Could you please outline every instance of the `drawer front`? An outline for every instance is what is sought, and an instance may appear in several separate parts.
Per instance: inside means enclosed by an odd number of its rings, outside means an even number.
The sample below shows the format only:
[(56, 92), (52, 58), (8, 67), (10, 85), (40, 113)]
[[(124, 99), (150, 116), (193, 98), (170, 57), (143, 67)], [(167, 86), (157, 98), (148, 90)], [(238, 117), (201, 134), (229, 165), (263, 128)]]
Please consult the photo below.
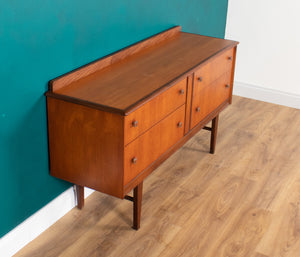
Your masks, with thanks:
[(233, 59), (233, 53), (234, 49), (230, 49), (223, 53), (212, 61), (202, 67), (197, 71), (196, 70), (195, 75), (193, 95), (198, 95), (204, 87), (212, 83), (213, 82), (225, 73), (231, 70), (232, 69)]
[(143, 105), (135, 111), (131, 113), (127, 116), (125, 116), (125, 122), (124, 126), (125, 134), (124, 144), (126, 145), (132, 141), (155, 124), (161, 120), (180, 106), (184, 104), (186, 100), (186, 96), (187, 78), (181, 81)]
[(231, 89), (232, 85), (230, 85), (231, 79), (231, 72), (229, 71), (220, 77), (212, 83), (202, 88), (200, 94), (193, 96), (193, 100), (191, 114), (191, 129), (195, 126), (216, 108), (221, 104), (227, 99), (229, 99), (231, 93)]
[(125, 147), (124, 160), (124, 181), (125, 185), (138, 175), (144, 169), (153, 162), (161, 155), (179, 140), (184, 134), (185, 106), (184, 104), (168, 116), (145, 133), (129, 144)]

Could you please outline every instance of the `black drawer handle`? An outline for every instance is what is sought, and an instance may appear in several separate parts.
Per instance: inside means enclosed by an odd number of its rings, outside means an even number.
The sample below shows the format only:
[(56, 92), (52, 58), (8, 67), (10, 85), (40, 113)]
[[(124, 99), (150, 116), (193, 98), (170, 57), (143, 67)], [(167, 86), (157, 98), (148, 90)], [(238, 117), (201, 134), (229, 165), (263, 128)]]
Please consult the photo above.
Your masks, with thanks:
[(199, 82), (203, 81), (203, 77), (201, 75), (199, 78), (198, 76), (198, 81), (201, 81)]
[(231, 86), (228, 84), (226, 84), (225, 87), (228, 88)]
[(182, 122), (178, 122), (177, 125), (177, 127), (181, 128), (183, 124)]
[(185, 93), (184, 89), (182, 89), (179, 91), (180, 95), (183, 95)]
[(200, 107), (197, 107), (196, 110), (196, 112), (200, 112)]

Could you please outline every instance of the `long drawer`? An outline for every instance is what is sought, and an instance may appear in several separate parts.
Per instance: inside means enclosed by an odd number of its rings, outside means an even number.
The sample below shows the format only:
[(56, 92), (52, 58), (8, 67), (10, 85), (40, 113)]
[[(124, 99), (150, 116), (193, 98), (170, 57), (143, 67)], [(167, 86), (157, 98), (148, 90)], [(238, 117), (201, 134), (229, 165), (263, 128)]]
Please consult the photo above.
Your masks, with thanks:
[(191, 114), (191, 128), (195, 127), (196, 125), (210, 113), (227, 99), (230, 97), (232, 84), (230, 84), (231, 80), (231, 71), (228, 71), (212, 83), (208, 85), (203, 86), (197, 95), (193, 97), (193, 100)]
[(124, 132), (125, 137), (124, 140), (124, 144), (126, 145), (143, 133), (176, 109), (180, 106), (185, 103), (186, 99), (186, 95), (187, 79), (185, 79), (176, 84), (164, 92), (155, 97), (151, 100), (136, 110), (125, 117)]
[(202, 89), (213, 82), (225, 73), (231, 70), (232, 69), (233, 53), (234, 49), (230, 49), (220, 55), (213, 60), (209, 62), (205, 65), (195, 72), (195, 79), (193, 93), (194, 96), (200, 94)]
[(184, 104), (168, 116), (145, 133), (129, 144), (125, 147), (124, 158), (124, 183), (125, 185), (138, 175), (144, 169), (153, 162), (161, 155), (179, 140), (184, 134), (185, 106)]

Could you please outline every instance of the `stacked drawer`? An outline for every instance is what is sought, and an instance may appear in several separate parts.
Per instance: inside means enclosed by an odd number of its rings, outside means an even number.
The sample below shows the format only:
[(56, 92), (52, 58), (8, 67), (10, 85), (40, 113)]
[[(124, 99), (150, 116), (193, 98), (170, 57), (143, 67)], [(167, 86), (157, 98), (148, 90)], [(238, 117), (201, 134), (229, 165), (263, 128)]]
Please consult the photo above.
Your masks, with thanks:
[(233, 64), (233, 53), (234, 49), (230, 49), (225, 52), (208, 63), (202, 66), (199, 70), (195, 72), (194, 76), (193, 95), (193, 99), (191, 115), (191, 128), (195, 127), (195, 126), (215, 109), (230, 97), (232, 89), (232, 85), (231, 81)]
[(158, 95), (127, 116), (125, 116), (124, 123), (124, 145), (124, 185), (125, 185), (137, 176), (142, 171), (173, 145), (181, 138), (184, 136), (184, 128), (186, 95), (187, 79), (184, 79), (164, 92)]

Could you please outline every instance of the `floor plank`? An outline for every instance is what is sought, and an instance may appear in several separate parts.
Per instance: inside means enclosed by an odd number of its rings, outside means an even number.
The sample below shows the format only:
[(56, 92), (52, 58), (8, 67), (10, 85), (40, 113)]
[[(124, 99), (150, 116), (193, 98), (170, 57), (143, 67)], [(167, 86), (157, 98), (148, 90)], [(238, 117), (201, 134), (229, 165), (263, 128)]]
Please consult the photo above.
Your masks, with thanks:
[(73, 209), (40, 236), (25, 247), (14, 256), (31, 257), (107, 256), (114, 257), (124, 256), (153, 257), (159, 256), (168, 257), (179, 256), (190, 257), (296, 257), (300, 256), (300, 114), (300, 110), (234, 96), (233, 104), (220, 115), (219, 128), (216, 151), (214, 155), (209, 154), (209, 132), (203, 130), (198, 133), (145, 180), (144, 187), (141, 229), (137, 231), (131, 229), (132, 217), (132, 206), (130, 202), (124, 201), (95, 192), (87, 200), (83, 210)]

